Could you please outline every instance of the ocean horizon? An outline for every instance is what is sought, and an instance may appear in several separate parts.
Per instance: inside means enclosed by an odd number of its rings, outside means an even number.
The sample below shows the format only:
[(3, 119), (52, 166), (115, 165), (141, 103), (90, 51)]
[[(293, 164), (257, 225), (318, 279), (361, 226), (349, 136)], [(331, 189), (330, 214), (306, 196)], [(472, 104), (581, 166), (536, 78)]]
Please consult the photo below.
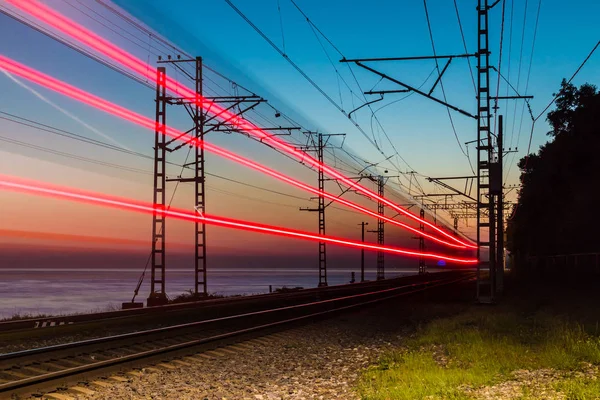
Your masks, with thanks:
[[(0, 318), (9, 318), (16, 314), (23, 315), (48, 314), (52, 315), (94, 312), (117, 308), (124, 302), (131, 301), (142, 271), (138, 268), (120, 268), (42, 267), (26, 268), (0, 267), (3, 278), (0, 282), (0, 292), (3, 300), (0, 306)], [(306, 268), (273, 268), (216, 267), (208, 272), (208, 293), (227, 296), (238, 295), (263, 294), (281, 287), (298, 287), (309, 288), (316, 287), (318, 283), (318, 271), (316, 267)], [(174, 268), (166, 272), (166, 293), (171, 299), (194, 288), (194, 273), (192, 269)], [(360, 280), (360, 268), (328, 268), (328, 282), (329, 286), (350, 283), (352, 271), (356, 280)], [(418, 268), (391, 267), (386, 270), (386, 278), (412, 275), (418, 273)], [(145, 301), (150, 291), (150, 270), (148, 269), (138, 295), (135, 301)], [(376, 268), (367, 268), (365, 272), (365, 280), (372, 280), (376, 279)]]

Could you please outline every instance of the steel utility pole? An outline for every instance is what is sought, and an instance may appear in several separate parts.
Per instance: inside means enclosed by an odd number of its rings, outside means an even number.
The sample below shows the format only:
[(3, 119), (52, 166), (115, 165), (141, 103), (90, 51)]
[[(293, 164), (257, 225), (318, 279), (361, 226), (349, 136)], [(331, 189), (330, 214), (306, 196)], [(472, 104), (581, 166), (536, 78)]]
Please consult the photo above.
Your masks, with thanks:
[(166, 220), (165, 216), (161, 211), (165, 210), (166, 164), (166, 107), (167, 103), (165, 85), (166, 87), (166, 71), (164, 67), (157, 68), (156, 103), (155, 115), (156, 121), (154, 153), (154, 176), (153, 203), (157, 210), (153, 213), (152, 234), (151, 277), (151, 292), (147, 300), (147, 306), (153, 306), (166, 304), (168, 300), (166, 296), (165, 285), (165, 224)]
[[(503, 213), (504, 207), (504, 191), (502, 185), (502, 170), (501, 168), (500, 177), (500, 191), (497, 198), (497, 226), (496, 236), (497, 244), (497, 260), (496, 265), (497, 265), (496, 288), (498, 293), (503, 293), (504, 271), (504, 217)], [(498, 119), (497, 135), (498, 155), (498, 164), (502, 169), (503, 163), (503, 157), (504, 153), (503, 146), (503, 116), (499, 114)]]
[[(397, 87), (416, 93), (463, 115), (477, 120), (477, 175), (473, 177), (458, 177), (436, 178), (435, 182), (454, 192), (443, 196), (460, 195), (465, 196), (474, 203), (474, 212), (454, 213), (456, 229), (459, 217), (468, 218), (477, 217), (477, 300), (482, 303), (494, 302), (497, 293), (502, 289), (500, 268), (503, 264), (502, 243), (503, 228), (501, 219), (504, 207), (502, 199), (502, 142), (501, 133), (492, 133), (490, 124), (491, 118), (490, 99), (501, 100), (529, 99), (533, 96), (521, 95), (509, 84), (516, 94), (508, 96), (490, 95), (490, 70), (494, 69), (499, 75), (501, 73), (488, 63), (490, 54), (488, 15), (490, 9), (499, 4), (501, 0), (496, 0), (490, 5), (488, 0), (478, 0), (476, 9), (478, 22), (477, 31), (478, 51), (474, 54), (441, 55), (402, 57), (343, 59), (339, 62), (350, 62), (365, 70), (369, 71), (386, 81), (395, 84), (396, 88), (374, 92), (363, 92), (367, 94), (376, 94), (380, 95), (398, 93)], [(448, 103), (445, 99), (434, 96), (433, 93), (452, 60), (471, 57), (477, 57), (477, 110), (474, 114)], [(400, 61), (425, 60), (441, 60), (447, 60), (445, 65), (439, 72), (436, 80), (429, 91), (423, 91), (373, 67), (366, 63)], [(471, 196), (471, 190), (460, 191), (447, 184), (441, 183), (442, 179), (466, 179), (467, 182), (474, 177), (477, 181), (477, 191), (476, 198)]]
[[(477, 257), (479, 261), (477, 269), (477, 298), (480, 303), (491, 303), (495, 301), (497, 293), (496, 283), (497, 249), (496, 224), (498, 223), (496, 203), (498, 197), (502, 192), (502, 165), (498, 163), (495, 155), (496, 149), (492, 139), (491, 125), (490, 94), (489, 36), (488, 17), (489, 11), (488, 0), (479, 0), (477, 11), (478, 15), (477, 90), (477, 211)], [(488, 248), (487, 254), (482, 253), (482, 248)], [(487, 278), (481, 271), (488, 271)]]
[[(168, 300), (165, 291), (165, 249), (166, 237), (165, 228), (166, 220), (162, 211), (168, 206), (165, 202), (167, 182), (186, 182), (194, 184), (194, 208), (203, 215), (206, 207), (205, 188), (205, 154), (204, 143), (205, 135), (211, 131), (234, 132), (238, 129), (230, 123), (232, 119), (258, 106), (264, 99), (254, 94), (230, 96), (217, 96), (211, 97), (203, 96), (203, 63), (201, 57), (190, 59), (173, 58), (169, 55), (166, 59), (158, 58), (158, 64), (169, 64), (195, 83), (195, 92), (193, 96), (166, 96), (166, 67), (157, 68), (155, 153), (154, 158), (154, 190), (153, 199), (157, 209), (153, 216), (152, 241), (152, 273), (151, 292), (147, 301), (148, 307), (166, 304)], [(199, 296), (207, 296), (207, 262), (206, 227), (204, 221), (195, 221), (194, 277), (194, 295)], [(186, 131), (192, 138), (183, 135), (166, 140), (166, 113), (167, 105), (176, 105), (183, 106), (193, 122), (192, 128)], [(193, 176), (188, 178), (180, 176), (166, 179), (166, 155), (185, 147), (194, 145), (194, 161), (184, 163), (181, 172), (193, 170)], [(203, 102), (225, 104), (226, 110), (236, 110), (233, 117), (219, 122), (216, 115), (209, 117)], [(276, 127), (262, 130), (283, 130), (300, 129), (295, 127), (286, 128)], [(240, 108), (241, 104), (250, 104), (245, 108)], [(193, 66), (190, 68), (183, 68), (185, 64)], [(189, 73), (192, 68), (195, 72)], [(182, 143), (176, 142), (182, 139)]]
[[(308, 131), (313, 144), (299, 148), (304, 151), (316, 151), (319, 163), (318, 170), (318, 188), (319, 192), (317, 208), (300, 208), (300, 211), (318, 212), (318, 219), (319, 235), (325, 236), (325, 210), (332, 202), (325, 204), (325, 197), (323, 196), (325, 181), (326, 180), (323, 169), (324, 155), (324, 150), (332, 136), (345, 136), (345, 134), (327, 134), (317, 133), (317, 141), (315, 144), (313, 133)], [(325, 242), (319, 241), (319, 256), (318, 260), (319, 274), (319, 278), (318, 287), (324, 287), (328, 286), (327, 277), (327, 267), (326, 246)]]
[[(424, 257), (420, 255), (419, 260), (419, 274), (425, 274), (427, 271), (427, 269)], [(425, 243), (424, 238), (423, 236), (419, 236), (419, 251), (424, 254), (425, 248)], [(420, 217), (422, 221), (425, 217), (425, 211), (422, 207), (420, 211)], [(424, 233), (424, 223), (420, 222), (419, 226), (419, 230)]]
[[(361, 282), (364, 282), (365, 280), (364, 270), (365, 264), (364, 248), (361, 248)], [(360, 225), (361, 225), (361, 240), (363, 244), (365, 240), (365, 226), (369, 224), (368, 223), (363, 221)]]
[[(195, 146), (195, 163), (194, 167), (195, 173), (194, 181), (195, 187), (195, 208), (201, 215), (205, 215), (205, 160), (204, 137), (204, 130), (205, 112), (203, 108), (199, 106), (203, 91), (202, 61), (202, 57), (197, 57), (195, 64), (195, 103), (192, 114), (194, 121), (194, 135), (196, 139), (200, 141), (200, 146)], [(206, 232), (206, 225), (204, 220), (200, 223), (196, 219), (195, 224), (195, 294), (203, 293), (206, 297), (207, 293)]]
[[(318, 138), (318, 159), (319, 163), (318, 170), (318, 188), (319, 192), (318, 205), (318, 218), (319, 234), (325, 237), (325, 199), (323, 195), (324, 189), (324, 174), (323, 167), (324, 157), (323, 153), (324, 149), (323, 136), (320, 132)], [(320, 240), (319, 245), (319, 287), (328, 286), (327, 279), (326, 243)]]
[[(385, 278), (384, 263), (384, 251), (378, 251), (377, 256), (377, 280), (381, 280)], [(378, 222), (377, 234), (378, 232), (378, 245), (383, 246), (384, 244), (384, 223), (383, 219), (378, 219), (377, 224)], [(381, 199), (384, 195), (384, 177), (380, 175), (378, 178), (378, 194)], [(382, 218), (384, 215), (384, 204), (382, 201), (378, 201), (378, 213)]]
[[(319, 192), (317, 208), (300, 208), (300, 211), (318, 212), (318, 223), (319, 235), (323, 236), (326, 234), (325, 227), (325, 199), (323, 195), (325, 178), (324, 176), (323, 165), (324, 158), (323, 154), (325, 145), (323, 141), (323, 136), (322, 132), (317, 134), (318, 139), (316, 145), (313, 139), (313, 146), (306, 146), (305, 150), (311, 149), (316, 151), (319, 163), (318, 170), (318, 188)], [(318, 254), (318, 260), (319, 276), (318, 287), (324, 287), (328, 286), (327, 279), (327, 268), (326, 243), (321, 240), (318, 244), (319, 253)]]
[[(376, 279), (381, 280), (385, 279), (384, 256), (384, 252), (379, 250), (378, 249), (377, 256)], [(384, 223), (383, 219), (377, 219), (377, 229), (368, 231), (372, 233), (377, 233), (377, 242), (379, 246), (384, 246)], [(372, 176), (370, 179), (377, 182), (378, 188), (378, 194), (381, 199), (384, 195), (384, 188), (385, 184), (384, 177), (385, 176), (379, 175), (376, 180)], [(378, 201), (378, 215), (383, 216), (385, 210), (383, 201)]]

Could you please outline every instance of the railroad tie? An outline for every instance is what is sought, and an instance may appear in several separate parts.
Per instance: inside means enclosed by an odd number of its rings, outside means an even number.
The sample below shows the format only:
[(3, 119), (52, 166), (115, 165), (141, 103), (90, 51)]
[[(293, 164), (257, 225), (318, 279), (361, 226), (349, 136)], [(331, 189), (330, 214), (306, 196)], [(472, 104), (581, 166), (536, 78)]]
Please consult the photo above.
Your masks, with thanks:
[(201, 353), (197, 355), (199, 356), (197, 357), (201, 357), (208, 360), (213, 360), (218, 356), (211, 356), (207, 354)]
[(183, 358), (194, 363), (203, 362), (204, 360), (195, 356), (187, 356)]
[(123, 383), (123, 382), (127, 382), (129, 381), (128, 379), (121, 376), (113, 375), (114, 376), (110, 376), (108, 379), (118, 382)]
[(42, 365), (51, 367), (52, 368), (59, 370), (61, 370), (65, 369), (65, 366), (51, 362), (43, 362)]
[(91, 384), (102, 388), (108, 388), (112, 387), (112, 385), (106, 382), (102, 381), (93, 381), (89, 383)]
[(219, 348), (218, 351), (221, 352), (222, 352), (233, 355), (238, 354), (238, 353), (234, 351), (227, 348)]
[(137, 377), (142, 377), (143, 375), (143, 373), (139, 371), (128, 371), (126, 374), (130, 376)]
[(211, 350), (204, 353), (205, 354), (212, 356), (221, 357), (225, 356), (225, 353), (221, 352), (219, 351), (221, 350)]
[(166, 363), (160, 363), (156, 365), (167, 369), (172, 370), (176, 369), (176, 367), (170, 364)]
[(38, 374), (45, 374), (49, 372), (48, 370), (45, 370), (38, 368), (30, 366), (25, 366), (21, 368), (25, 370), (31, 371)]
[(249, 341), (246, 343), (253, 344), (257, 344), (265, 346), (269, 346), (272, 344), (272, 340), (269, 340), (261, 338), (257, 338)]
[(27, 378), (31, 377), (31, 375), (27, 375), (13, 370), (3, 370), (2, 372), (7, 375), (13, 376), (17, 378)]
[(64, 394), (58, 393), (48, 393), (44, 395), (44, 398), (48, 399), (57, 400), (75, 400), (74, 397), (69, 396)]
[(246, 351), (251, 350), (254, 348), (251, 346), (239, 344), (235, 344), (235, 345), (228, 346), (228, 349), (233, 349), (239, 351)]
[(145, 371), (152, 372), (162, 372), (159, 368), (151, 367), (146, 367), (142, 369), (144, 370), (142, 371), (147, 372)]
[(78, 394), (91, 395), (95, 394), (95, 391), (92, 390), (81, 386), (75, 386), (71, 387), (67, 390), (74, 392)]
[(175, 359), (170, 362), (183, 366), (191, 366), (193, 365), (189, 363), (181, 360)]

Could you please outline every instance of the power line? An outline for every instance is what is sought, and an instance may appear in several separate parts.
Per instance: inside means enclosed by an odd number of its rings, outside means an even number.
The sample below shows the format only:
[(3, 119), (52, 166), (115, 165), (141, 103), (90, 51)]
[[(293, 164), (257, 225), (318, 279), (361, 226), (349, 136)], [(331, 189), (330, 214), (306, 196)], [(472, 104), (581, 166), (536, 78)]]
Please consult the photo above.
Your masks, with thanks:
[[(567, 82), (567, 84), (570, 84), (590, 58), (600, 45), (600, 40), (599, 40), (584, 60), (570, 78)], [(556, 100), (562, 93), (562, 88), (552, 99), (549, 103), (543, 110), (541, 113), (534, 118), (534, 123), (541, 117)], [(527, 153), (528, 156), (530, 150), (533, 132), (533, 125), (530, 135)]]
[(316, 89), (335, 107), (341, 112), (345, 114), (345, 111), (311, 78), (280, 48), (259, 28), (240, 10), (229, 0), (224, 0), (231, 8), (255, 30), (258, 34), (290, 64)]
[(143, 174), (152, 174), (148, 171), (144, 170), (119, 164), (111, 163), (74, 154), (60, 151), (48, 148), (49, 147), (40, 146), (13, 139), (2, 136), (0, 136), (0, 141), (10, 143), (48, 153), (68, 158), (103, 166), (117, 169), (125, 171)]
[[(567, 82), (567, 84), (570, 84), (571, 82), (580, 71), (600, 45), (600, 39), (587, 56)], [(537, 121), (540, 117), (541, 115), (545, 113), (548, 109), (560, 95), (561, 91), (558, 92), (553, 98), (550, 102), (544, 109), (535, 119)]]
[(124, 76), (133, 80), (151, 89), (155, 88), (144, 80), (121, 68), (80, 47), (66, 39), (58, 37), (58, 35), (52, 33), (25, 17), (9, 12), (3, 7), (0, 7), (0, 13), (1, 13), (37, 31), (50, 38), (59, 42), (81, 54), (119, 73)]
[[(364, 91), (359, 82), (350, 64), (346, 64), (354, 80), (362, 95), (362, 99), (357, 96), (337, 69), (329, 57), (328, 58), (333, 65), (336, 72), (339, 77), (351, 93), (351, 98), (356, 97), (360, 100), (364, 100), (371, 113), (371, 121), (374, 119), (388, 141), (395, 153), (391, 156), (396, 156), (411, 170), (415, 169), (402, 157), (387, 133), (376, 114), (364, 93)], [(298, 5), (294, 0), (290, 0), (292, 3), (305, 19), (315, 34), (316, 35), (315, 31), (319, 33), (325, 40), (343, 59), (346, 58), (344, 54), (341, 51), (306, 14)], [(387, 158), (387, 155), (382, 151), (377, 142), (367, 137), (371, 143), (383, 156)], [(403, 173), (398, 165), (390, 161), (391, 164), (396, 168), (397, 172), (403, 175)], [(321, 45), (327, 56), (327, 53), (319, 39)], [(371, 126), (371, 132), (374, 137), (373, 130)]]
[[(280, 48), (257, 26), (239, 9), (233, 4), (231, 0), (223, 0), (245, 21), (279, 54), (295, 69), (337, 109), (352, 121), (354, 125), (361, 133), (382, 155), (387, 156), (381, 149), (373, 139), (369, 137), (362, 127), (352, 118), (347, 116), (347, 115), (343, 108), (334, 100), (311, 78)], [(339, 53), (339, 49), (335, 48)], [(390, 142), (394, 148), (394, 144)], [(398, 168), (398, 169), (400, 173), (400, 168)], [(331, 42), (327, 39), (330, 44)]]
[[(527, 18), (527, 14), (528, 0), (525, 0), (525, 4), (523, 22), (522, 34), (521, 39), (519, 60), (518, 67), (517, 86), (517, 90), (520, 86), (521, 72), (522, 62), (523, 56), (523, 52), (525, 36), (525, 31)], [(514, 117), (512, 123), (510, 143), (509, 147), (513, 147), (513, 142), (515, 127), (517, 111), (517, 103), (515, 102), (513, 111)]]
[[(530, 57), (528, 70), (525, 89), (525, 94), (528, 90), (531, 73), (536, 42), (539, 20), (540, 12), (541, 8), (542, 0), (539, 0), (537, 12), (532, 43), (531, 55)], [(520, 121), (518, 134), (517, 139), (517, 148), (519, 143), (521, 134), (522, 127), (523, 117), (524, 112), (526, 103), (524, 102), (522, 107), (522, 111)]]
[[(458, 22), (460, 32), (465, 53), (465, 54), (469, 54), (467, 47), (465, 38), (462, 25), (461, 19), (459, 11), (457, 4), (457, 0), (454, 0), (454, 6)], [(471, 64), (470, 59), (471, 58), (467, 57), (468, 66), (473, 86), (475, 93), (477, 93), (477, 90), (473, 72)]]
[[(562, 93), (562, 87), (559, 92), (554, 95), (552, 99), (548, 104), (542, 111), (541, 113), (536, 116), (533, 120), (529, 139), (528, 148), (526, 153), (525, 158), (524, 168), (526, 168), (529, 160), (530, 154), (530, 149), (535, 125), (537, 121), (548, 109), (556, 100)], [(600, 39), (570, 78), (567, 82), (567, 84), (570, 84), (600, 45)], [(518, 208), (519, 204), (517, 202), (513, 209), (512, 214), (514, 215)]]
[[(528, 70), (525, 89), (525, 93), (527, 93), (529, 85), (532, 67), (535, 47), (538, 28), (539, 18), (542, 0), (539, 0), (533, 36), (531, 53), (530, 57)], [(529, 108), (529, 102), (526, 100), (523, 104), (520, 119), (518, 135), (517, 134), (516, 148), (518, 148), (520, 142), (520, 138), (522, 131), (523, 118), (526, 104)], [(506, 181), (510, 172), (516, 156), (516, 151), (512, 156), (505, 178)], [(516, 121), (516, 114), (514, 117)], [(532, 120), (532, 125), (534, 123)]]
[[(447, 103), (447, 99), (439, 67), (431, 25), (428, 10), (427, 4), (427, 0), (423, 0), (424, 7), (428, 29), (433, 52), (435, 59), (435, 63), (439, 76), (439, 82), (443, 97), (445, 102)], [(446, 106), (446, 110), (450, 121), (451, 126), (459, 148), (467, 159), (470, 168), (474, 175), (475, 173), (473, 167), (472, 167), (470, 158), (463, 148), (455, 128), (454, 122), (448, 106)]]
[[(145, 34), (152, 35), (152, 32), (114, 8), (100, 0), (95, 1), (119, 17)], [(252, 91), (242, 86), (213, 69), (205, 65), (205, 68), (222, 78), (228, 81), (233, 85), (241, 88), (250, 93), (255, 94)], [(153, 36), (166, 48), (170, 48), (181, 54), (191, 57), (184, 51), (159, 37)], [(222, 90), (226, 91), (223, 87), (210, 78), (206, 77), (206, 78)], [(345, 149), (344, 154), (351, 155)], [(285, 116), (285, 118), (291, 121), (290, 117)], [(351, 90), (348, 84), (345, 82), (346, 86)], [(280, 13), (280, 7), (278, 4), (278, 10)], [(300, 124), (294, 122), (295, 126)], [(362, 129), (358, 126), (357, 127), (360, 131)], [(270, 105), (271, 108), (274, 108)]]
[[(121, 147), (97, 140), (88, 138), (84, 136), (32, 120), (28, 119), (12, 114), (0, 111), (0, 114), (6, 115), (13, 118), (0, 117), (2, 119), (36, 129), (61, 136), (67, 138), (83, 142), (116, 151), (146, 159), (153, 160), (154, 157), (146, 154), (129, 150)], [(244, 186), (287, 197), (302, 200), (306, 200), (305, 198), (263, 187), (220, 175), (206, 172), (207, 175)], [(32, 145), (24, 142), (15, 143), (43, 151), (47, 150), (55, 154), (73, 158), (84, 159), (85, 157), (70, 153), (62, 153), (46, 147)], [(118, 168), (135, 169), (138, 173), (150, 174), (150, 172), (117, 164), (107, 163), (93, 159), (83, 160), (98, 163), (112, 164), (107, 166)], [(183, 165), (171, 162), (167, 163), (174, 166), (183, 167)], [(11, 141), (18, 142), (17, 140), (8, 138), (2, 138), (6, 141)]]
[[(20, 18), (8, 13), (7, 14), (11, 17), (37, 30), (47, 36), (62, 43), (86, 56), (90, 57), (90, 58), (114, 69), (133, 79), (138, 82), (143, 84), (149, 88), (154, 89), (150, 84), (118, 68), (115, 68), (105, 61), (82, 49), (72, 44), (66, 40), (55, 35), (37, 26), (33, 23), (25, 18)], [(125, 19), (129, 23), (138, 28), (151, 35), (152, 32), (142, 27), (122, 14), (115, 11), (115, 13)], [(171, 46), (174, 50), (178, 51), (178, 49), (162, 39), (157, 37), (157, 41), (158, 41), (166, 46)], [(100, 4), (105, 5), (102, 1), (98, 0), (96, 1)], [(344, 152), (349, 155), (348, 151), (344, 149)], [(236, 83), (230, 80), (228, 80), (233, 84)]]
[[(504, 78), (500, 71), (497, 73), (504, 79), (507, 84), (506, 91), (506, 95), (508, 98), (509, 92), (509, 87), (513, 89), (518, 96), (518, 91), (514, 88), (510, 82), (511, 67), (512, 55), (513, 29), (514, 23), (514, 0), (511, 0), (510, 26), (509, 35), (508, 63), (508, 69), (507, 78)], [(509, 100), (507, 99), (505, 101), (505, 107), (506, 111), (505, 114), (508, 114), (508, 104)], [(508, 115), (506, 115), (506, 119), (505, 126), (508, 126)]]
[[(498, 111), (498, 100), (500, 92), (501, 73), (502, 69), (503, 44), (504, 34), (505, 16), (506, 0), (503, 0), (502, 3), (501, 26), (500, 40), (499, 49), (498, 74), (496, 92), (496, 96), (494, 106), (495, 111), (494, 126), (494, 132), (497, 128)], [(503, 151), (500, 148), (499, 151)]]

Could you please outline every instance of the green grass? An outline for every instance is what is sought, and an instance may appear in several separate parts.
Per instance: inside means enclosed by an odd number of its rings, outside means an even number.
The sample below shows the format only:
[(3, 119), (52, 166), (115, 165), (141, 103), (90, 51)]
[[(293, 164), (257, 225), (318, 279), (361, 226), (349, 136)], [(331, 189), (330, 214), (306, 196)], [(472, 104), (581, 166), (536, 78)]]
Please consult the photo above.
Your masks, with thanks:
[(582, 377), (578, 378), (572, 378), (561, 380), (553, 385), (555, 389), (565, 394), (566, 398), (570, 400), (579, 400), (600, 399), (600, 381), (598, 378), (594, 379), (587, 377)]
[[(526, 315), (510, 309), (497, 307), (473, 307), (456, 316), (434, 320), (418, 329), (415, 337), (402, 344), (402, 347), (383, 356), (377, 364), (365, 372), (358, 386), (358, 391), (364, 399), (470, 399), (467, 388), (478, 388), (485, 385), (493, 385), (508, 379), (511, 373), (518, 370), (554, 369), (560, 371), (575, 371), (581, 369), (583, 362), (600, 365), (600, 340), (596, 335), (585, 331), (583, 325), (541, 312)], [(560, 380), (553, 388), (566, 394), (568, 399), (591, 399), (598, 398), (600, 391), (599, 383), (588, 378), (569, 379)], [(526, 386), (521, 398), (531, 398)]]

